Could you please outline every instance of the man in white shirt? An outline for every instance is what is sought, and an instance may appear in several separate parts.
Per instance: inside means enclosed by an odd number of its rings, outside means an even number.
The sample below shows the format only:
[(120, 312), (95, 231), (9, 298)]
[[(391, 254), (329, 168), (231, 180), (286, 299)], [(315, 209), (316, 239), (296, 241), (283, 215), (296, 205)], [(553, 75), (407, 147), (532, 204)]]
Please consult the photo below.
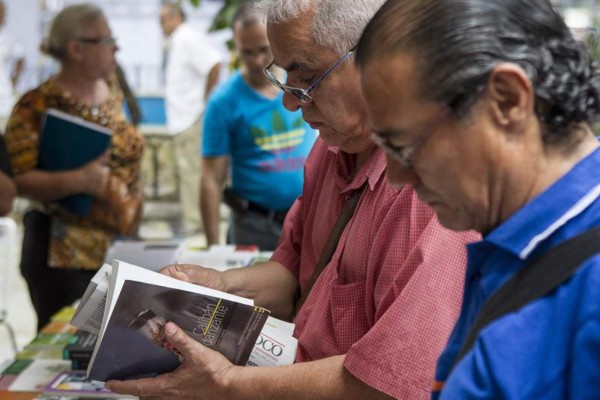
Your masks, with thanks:
[(185, 15), (179, 5), (172, 4), (163, 4), (160, 13), (160, 24), (168, 43), (166, 70), (166, 110), (168, 131), (174, 135), (176, 159), (180, 181), (180, 195), (184, 230), (189, 233), (197, 231), (200, 227), (199, 202), (199, 177), (200, 165), (198, 153), (201, 141), (201, 129), (200, 118), (204, 108), (206, 80), (212, 68), (220, 61), (221, 54), (210, 45), (207, 37), (185, 23)]
[(5, 21), (6, 9), (4, 2), (0, 0), (0, 130), (4, 129), (7, 120), (10, 115), (15, 100), (14, 91), (20, 75), (24, 66), (24, 49), (19, 43), (15, 42), (5, 35), (2, 29)]

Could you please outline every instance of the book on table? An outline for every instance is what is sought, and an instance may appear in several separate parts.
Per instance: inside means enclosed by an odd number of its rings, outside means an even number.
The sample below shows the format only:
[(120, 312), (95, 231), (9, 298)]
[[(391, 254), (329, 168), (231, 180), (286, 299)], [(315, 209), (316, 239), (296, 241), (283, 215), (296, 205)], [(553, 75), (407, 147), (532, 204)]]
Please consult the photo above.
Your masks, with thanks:
[(80, 398), (134, 398), (132, 397), (114, 393), (104, 388), (104, 384), (97, 382), (88, 379), (84, 371), (65, 371), (60, 373), (49, 383), (43, 387), (43, 394), (47, 396), (56, 396), (52, 398), (71, 398), (75, 397)]
[(87, 370), (89, 379), (103, 382), (112, 379), (124, 379), (155, 375), (171, 371), (179, 366), (181, 355), (166, 339), (163, 328), (167, 321), (175, 322), (193, 339), (223, 354), (228, 360), (237, 365), (246, 365), (270, 312), (255, 306), (251, 300), (178, 280), (155, 272), (114, 259), (112, 266), (106, 264), (97, 273), (81, 301), (72, 322), (76, 327), (99, 335)]
[(105, 263), (111, 263), (113, 259), (121, 260), (131, 264), (143, 266), (146, 269), (158, 271), (167, 265), (176, 263), (183, 248), (183, 244), (181, 240), (115, 240), (109, 248), (105, 257)]
[[(39, 168), (48, 171), (63, 171), (77, 169), (96, 159), (106, 152), (110, 145), (112, 138), (112, 132), (107, 128), (55, 109), (47, 109), (40, 133), (39, 158)], [(92, 207), (93, 197), (86, 194), (77, 194), (58, 200), (60, 205), (72, 212), (82, 216), (88, 215)]]
[(0, 372), (0, 390), (16, 392), (39, 392), (58, 373), (69, 370), (70, 364), (68, 361), (57, 359), (16, 359), (9, 366)]
[(89, 365), (97, 339), (97, 335), (82, 330), (78, 330), (74, 335), (72, 341), (63, 347), (63, 351), (62, 355), (63, 359), (71, 361), (71, 370), (86, 370)]

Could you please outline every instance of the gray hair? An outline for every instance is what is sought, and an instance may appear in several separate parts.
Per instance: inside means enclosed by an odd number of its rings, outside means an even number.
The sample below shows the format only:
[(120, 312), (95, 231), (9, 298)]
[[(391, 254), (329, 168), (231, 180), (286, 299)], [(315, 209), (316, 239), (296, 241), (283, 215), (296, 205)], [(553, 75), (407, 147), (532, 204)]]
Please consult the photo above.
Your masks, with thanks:
[(268, 22), (277, 24), (289, 22), (300, 17), (312, 9), (314, 13), (312, 34), (316, 43), (332, 50), (341, 55), (347, 52), (356, 45), (366, 25), (381, 6), (386, 0), (257, 0), (257, 7), (265, 13)]
[(51, 24), (48, 35), (42, 41), (40, 49), (43, 53), (47, 54), (60, 61), (64, 59), (68, 42), (81, 34), (88, 24), (100, 18), (105, 18), (104, 14), (100, 8), (93, 4), (83, 3), (69, 6), (65, 8), (55, 16)]

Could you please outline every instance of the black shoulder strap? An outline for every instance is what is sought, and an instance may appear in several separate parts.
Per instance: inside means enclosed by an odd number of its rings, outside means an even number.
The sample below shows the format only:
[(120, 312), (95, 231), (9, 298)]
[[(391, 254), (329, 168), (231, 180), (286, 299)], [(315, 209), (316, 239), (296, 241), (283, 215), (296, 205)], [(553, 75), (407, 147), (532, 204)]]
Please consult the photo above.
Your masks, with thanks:
[(366, 180), (361, 187), (353, 192), (345, 202), (334, 226), (329, 236), (324, 248), (304, 291), (301, 294), (295, 304), (294, 313), (294, 318), (306, 300), (313, 286), (323, 270), (330, 261), (338, 245), (342, 234), (346, 226), (354, 214), (361, 197), (368, 185), (368, 180)]
[(509, 313), (516, 311), (531, 302), (546, 295), (569, 279), (584, 261), (600, 251), (600, 227), (596, 227), (566, 241), (530, 262), (491, 295), (485, 303), (471, 328), (455, 361), (455, 367), (458, 363), (473, 346), (481, 330), (495, 320)]

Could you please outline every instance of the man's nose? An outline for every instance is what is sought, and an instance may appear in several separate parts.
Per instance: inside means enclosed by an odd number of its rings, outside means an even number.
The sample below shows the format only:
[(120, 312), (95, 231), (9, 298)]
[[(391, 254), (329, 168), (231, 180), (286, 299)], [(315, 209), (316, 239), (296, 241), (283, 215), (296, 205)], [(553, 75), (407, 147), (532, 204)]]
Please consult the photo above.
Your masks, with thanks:
[(297, 111), (301, 106), (305, 104), (301, 102), (299, 98), (294, 95), (290, 94), (291, 93), (284, 92), (283, 97), (283, 104), (286, 109), (290, 111)]

